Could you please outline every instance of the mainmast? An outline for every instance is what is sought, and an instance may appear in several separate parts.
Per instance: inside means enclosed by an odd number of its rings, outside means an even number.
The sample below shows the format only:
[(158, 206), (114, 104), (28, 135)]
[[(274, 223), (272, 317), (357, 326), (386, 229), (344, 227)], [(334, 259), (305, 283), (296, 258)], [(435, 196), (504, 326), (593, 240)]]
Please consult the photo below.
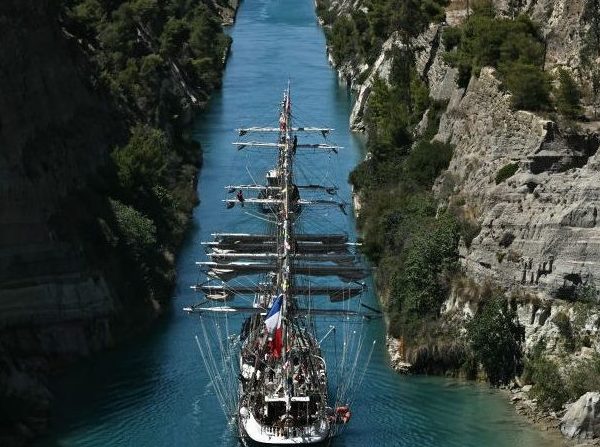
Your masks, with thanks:
[[(290, 147), (291, 143), (291, 111), (290, 86), (288, 81), (288, 86), (285, 92), (280, 120), (280, 126), (284, 144), (282, 150), (282, 198), (283, 238), (282, 275), (282, 291), (284, 295), (282, 309), (282, 319), (283, 343), (282, 356), (287, 356), (287, 348), (289, 341), (288, 309), (293, 299), (291, 292), (293, 279), (291, 269), (292, 227), (291, 215), (290, 191), (293, 185), (292, 180), (293, 158), (292, 152)], [(286, 408), (289, 412), (291, 397), (286, 389)], [(286, 373), (286, 380), (289, 380), (289, 369)]]

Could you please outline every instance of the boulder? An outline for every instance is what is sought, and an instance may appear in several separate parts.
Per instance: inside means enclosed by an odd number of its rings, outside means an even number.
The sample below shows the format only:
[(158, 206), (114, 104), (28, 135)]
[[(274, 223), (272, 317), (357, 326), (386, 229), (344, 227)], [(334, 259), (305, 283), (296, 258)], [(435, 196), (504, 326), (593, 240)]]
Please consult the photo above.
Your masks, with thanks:
[(576, 402), (572, 404), (561, 420), (560, 427), (561, 432), (566, 436), (570, 438), (587, 439), (591, 439), (600, 436), (600, 392), (588, 392), (580, 397)]

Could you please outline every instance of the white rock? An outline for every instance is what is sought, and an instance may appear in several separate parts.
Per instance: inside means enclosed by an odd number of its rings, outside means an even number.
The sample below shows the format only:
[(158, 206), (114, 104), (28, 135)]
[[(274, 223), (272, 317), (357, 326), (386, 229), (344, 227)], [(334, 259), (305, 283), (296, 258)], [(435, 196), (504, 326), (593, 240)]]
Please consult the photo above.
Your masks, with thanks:
[(561, 420), (560, 429), (563, 434), (569, 438), (590, 439), (600, 436), (600, 392), (588, 392), (579, 398), (576, 402), (571, 405), (566, 413)]

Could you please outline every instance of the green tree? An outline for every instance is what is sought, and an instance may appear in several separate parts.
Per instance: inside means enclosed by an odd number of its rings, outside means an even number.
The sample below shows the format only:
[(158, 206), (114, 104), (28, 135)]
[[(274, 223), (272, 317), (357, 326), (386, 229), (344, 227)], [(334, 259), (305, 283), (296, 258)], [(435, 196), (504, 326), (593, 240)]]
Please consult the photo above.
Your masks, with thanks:
[(156, 228), (152, 220), (148, 218), (141, 213), (130, 206), (128, 206), (116, 200), (111, 199), (110, 202), (120, 233), (124, 239), (125, 243), (132, 247), (136, 254), (141, 254), (147, 250), (151, 249), (156, 242)]
[(410, 152), (405, 162), (405, 171), (407, 176), (413, 179), (420, 185), (427, 187), (433, 184), (438, 175), (448, 166), (452, 155), (452, 146), (438, 141), (429, 142), (427, 141), (420, 141)]
[(167, 22), (160, 37), (161, 51), (165, 56), (174, 57), (178, 56), (183, 47), (184, 43), (186, 43), (188, 39), (190, 31), (186, 22), (182, 19), (170, 18)]
[(154, 185), (164, 185), (167, 162), (168, 143), (165, 135), (162, 131), (142, 125), (134, 126), (128, 145), (113, 151), (112, 156), (117, 168), (118, 175), (121, 186), (128, 191), (140, 187), (144, 189), (151, 190)]
[(448, 33), (447, 41), (450, 46), (456, 45), (457, 50), (446, 55), (448, 62), (459, 70), (458, 84), (465, 88), (473, 75), (478, 76), (482, 67), (487, 66), (496, 67), (499, 78), (513, 95), (513, 107), (529, 110), (543, 110), (549, 107), (549, 83), (542, 69), (544, 46), (536, 26), (526, 17), (520, 16), (515, 20), (495, 18), (489, 9), (490, 5), (486, 2), (474, 9), (474, 13), (461, 28), (460, 36), (455, 30)]
[(459, 235), (457, 224), (453, 217), (445, 213), (438, 218), (433, 220), (427, 225), (423, 225), (415, 231), (406, 250), (404, 261), (403, 275), (396, 285), (394, 292), (400, 299), (402, 311), (410, 320), (426, 316), (437, 316), (446, 293), (440, 281), (442, 274), (455, 268), (455, 264), (458, 259), (458, 254), (457, 250)]
[(515, 310), (511, 308), (507, 300), (499, 297), (494, 297), (482, 304), (479, 310), (473, 318), (467, 325), (467, 335), (476, 359), (481, 363), (491, 383), (495, 385), (507, 383), (519, 373), (522, 365), (522, 345), (524, 341), (524, 328), (518, 321)]
[(557, 110), (566, 117), (574, 119), (581, 115), (582, 109), (580, 102), (581, 98), (581, 93), (577, 84), (569, 72), (563, 69), (558, 69), (558, 75), (559, 85), (555, 92)]
[(505, 83), (508, 89), (512, 94), (512, 104), (514, 108), (526, 110), (545, 110), (549, 108), (550, 104), (550, 98), (549, 94), (550, 90), (548, 79), (543, 71), (533, 65), (520, 63), (515, 63), (503, 69)]

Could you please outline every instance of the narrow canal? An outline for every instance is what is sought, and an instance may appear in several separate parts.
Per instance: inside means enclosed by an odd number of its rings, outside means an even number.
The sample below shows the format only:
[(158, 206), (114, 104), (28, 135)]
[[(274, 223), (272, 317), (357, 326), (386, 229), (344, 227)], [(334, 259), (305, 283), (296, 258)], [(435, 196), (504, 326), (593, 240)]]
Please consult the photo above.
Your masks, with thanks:
[[(207, 111), (198, 120), (195, 131), (204, 148), (204, 163), (199, 182), (201, 205), (195, 210), (192, 230), (178, 258), (178, 283), (171, 314), (150, 334), (132, 341), (115, 351), (102, 354), (72, 370), (53, 384), (57, 404), (52, 432), (40, 445), (77, 446), (192, 447), (237, 445), (235, 432), (225, 419), (210, 386), (194, 337), (199, 331), (198, 321), (180, 310), (199, 299), (188, 287), (199, 279), (194, 262), (203, 253), (199, 241), (210, 239), (210, 233), (217, 231), (234, 231), (254, 219), (236, 209), (226, 210), (221, 201), (224, 196), (223, 186), (246, 176), (246, 166), (257, 152), (237, 152), (231, 144), (236, 137), (233, 129), (244, 125), (272, 123), (277, 118), (277, 108), (288, 79), (292, 82), (295, 113), (307, 118), (312, 123), (336, 128), (335, 141), (344, 148), (333, 164), (332, 179), (342, 188), (341, 195), (348, 194), (347, 175), (361, 158), (362, 144), (347, 130), (352, 98), (344, 87), (338, 84), (336, 74), (327, 63), (324, 35), (315, 18), (312, 0), (243, 0), (237, 22), (231, 31), (234, 41), (221, 92), (215, 94)], [(553, 445), (551, 441), (524, 423), (515, 413), (505, 398), (481, 385), (440, 378), (399, 376), (389, 368), (385, 354), (383, 322), (370, 323), (367, 336), (377, 343), (368, 371), (353, 404), (353, 418), (347, 430), (332, 443), (336, 446), (503, 446), (507, 447)], [(338, 227), (353, 233), (353, 220), (351, 216), (340, 218)], [(372, 292), (368, 299), (375, 304)]]

